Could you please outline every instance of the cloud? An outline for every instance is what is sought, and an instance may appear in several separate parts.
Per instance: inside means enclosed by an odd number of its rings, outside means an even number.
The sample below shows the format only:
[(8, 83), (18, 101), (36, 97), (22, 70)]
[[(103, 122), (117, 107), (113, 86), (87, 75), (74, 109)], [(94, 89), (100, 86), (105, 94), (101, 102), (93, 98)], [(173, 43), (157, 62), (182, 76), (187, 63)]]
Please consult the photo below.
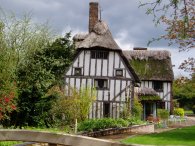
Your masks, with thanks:
[[(129, 49), (135, 47), (146, 47), (149, 40), (156, 38), (160, 36), (165, 33), (164, 31), (165, 27), (162, 24), (155, 28), (153, 21), (153, 17), (145, 15), (145, 8), (138, 8), (139, 4), (139, 0), (95, 0), (99, 2), (102, 10), (101, 14), (103, 19), (107, 22), (112, 33), (117, 42), (121, 48), (125, 49)], [(33, 21), (41, 23), (48, 21), (51, 26), (58, 34), (63, 35), (71, 30), (73, 34), (80, 32), (88, 32), (88, 24), (89, 2), (92, 0), (85, 0), (81, 1), (75, 0), (0, 0), (1, 5), (0, 7), (7, 11), (11, 11), (15, 13), (19, 18), (26, 12), (31, 12)], [(172, 53), (172, 59), (175, 65), (179, 63), (190, 55), (190, 53), (176, 53), (176, 51), (171, 50), (169, 46), (167, 41), (158, 41), (151, 44), (150, 48), (156, 49), (161, 48), (170, 50)], [(178, 70), (174, 71), (177, 75)], [(171, 47), (176, 48), (176, 45)], [(175, 60), (179, 60), (176, 63)]]

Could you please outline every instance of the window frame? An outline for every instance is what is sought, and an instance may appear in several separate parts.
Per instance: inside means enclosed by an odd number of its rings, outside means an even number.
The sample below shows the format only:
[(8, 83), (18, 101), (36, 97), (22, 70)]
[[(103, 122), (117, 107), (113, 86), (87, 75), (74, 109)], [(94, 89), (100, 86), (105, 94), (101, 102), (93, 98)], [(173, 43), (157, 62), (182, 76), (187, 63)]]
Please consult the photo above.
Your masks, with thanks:
[[(108, 79), (94, 79), (94, 87), (98, 90), (107, 90), (108, 88)], [(103, 87), (100, 87), (99, 85), (99, 81), (103, 81)], [(106, 88), (104, 85), (106, 84)], [(105, 82), (106, 80), (106, 83)]]
[(94, 50), (92, 51), (91, 52), (91, 59), (108, 59), (109, 53), (108, 51), (102, 51)]
[[(82, 74), (82, 68), (80, 67), (74, 67), (74, 75), (77, 76), (81, 76)], [(80, 70), (80, 74), (76, 73), (77, 68), (78, 69)]]
[[(115, 72), (115, 76), (118, 77), (123, 77), (123, 69), (116, 69)], [(120, 75), (117, 74), (118, 71), (122, 71), (122, 74)]]
[(153, 81), (153, 89), (157, 92), (163, 92), (164, 88), (163, 90), (163, 82), (161, 81)]

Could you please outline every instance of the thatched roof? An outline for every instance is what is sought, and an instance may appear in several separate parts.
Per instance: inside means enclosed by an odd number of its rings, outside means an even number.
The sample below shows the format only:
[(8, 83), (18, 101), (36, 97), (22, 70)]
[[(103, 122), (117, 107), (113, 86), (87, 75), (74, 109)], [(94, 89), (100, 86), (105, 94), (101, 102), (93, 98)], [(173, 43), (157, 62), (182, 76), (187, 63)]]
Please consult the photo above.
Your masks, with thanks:
[(158, 94), (157, 93), (153, 88), (141, 87), (142, 88), (138, 88), (138, 95), (146, 95), (149, 96), (147, 95), (157, 96)]
[(142, 50), (135, 50), (131, 51), (123, 51), (123, 53), (125, 56), (129, 61), (129, 62), (135, 71), (138, 75), (141, 80), (150, 80), (169, 81), (173, 81), (173, 74), (171, 58), (171, 54), (167, 51), (163, 50), (164, 51), (160, 51)]
[(81, 35), (81, 34), (74, 36), (74, 40), (76, 45), (76, 48), (80, 49), (83, 48), (87, 49), (91, 48), (95, 48), (98, 47), (107, 49), (112, 50), (121, 50), (120, 48), (114, 40), (110, 31), (107, 24), (105, 22), (101, 21), (99, 21), (94, 27), (92, 31), (87, 35)]
[(144, 100), (144, 102), (153, 101), (159, 101), (162, 99), (160, 97), (154, 89), (150, 88), (142, 87), (143, 88), (138, 88), (138, 95), (139, 99), (143, 102)]

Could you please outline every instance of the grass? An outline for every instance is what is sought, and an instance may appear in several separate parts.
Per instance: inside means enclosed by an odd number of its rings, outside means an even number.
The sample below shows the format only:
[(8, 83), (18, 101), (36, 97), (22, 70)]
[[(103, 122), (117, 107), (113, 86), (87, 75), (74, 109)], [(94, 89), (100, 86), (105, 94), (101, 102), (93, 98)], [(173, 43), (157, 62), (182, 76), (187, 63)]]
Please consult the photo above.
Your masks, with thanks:
[(0, 146), (11, 146), (22, 143), (23, 142), (11, 141), (2, 141), (4, 142), (0, 142)]
[(122, 140), (122, 143), (129, 144), (136, 144), (153, 145), (195, 145), (195, 126), (191, 126), (193, 127), (189, 127), (177, 129), (169, 131), (156, 134), (141, 135), (129, 138)]

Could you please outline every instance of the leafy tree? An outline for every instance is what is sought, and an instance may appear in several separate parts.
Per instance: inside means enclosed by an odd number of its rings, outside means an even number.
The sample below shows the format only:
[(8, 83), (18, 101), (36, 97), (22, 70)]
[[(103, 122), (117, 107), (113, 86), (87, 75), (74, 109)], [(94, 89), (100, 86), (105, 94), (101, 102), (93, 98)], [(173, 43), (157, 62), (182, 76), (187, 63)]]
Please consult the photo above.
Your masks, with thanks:
[(16, 110), (15, 99), (15, 98), (17, 98), (16, 90), (17, 91), (15, 78), (15, 65), (14, 67), (15, 61), (15, 55), (13, 51), (9, 49), (5, 48), (7, 47), (6, 45), (4, 33), (4, 26), (3, 22), (0, 21), (0, 61), (0, 122), (2, 122), (4, 120), (9, 119), (9, 115), (12, 111)]
[(63, 83), (63, 75), (66, 69), (72, 61), (74, 53), (74, 48), (73, 44), (70, 40), (70, 33), (67, 33), (65, 37), (57, 39), (49, 46), (39, 50), (36, 50), (33, 54), (29, 55), (25, 60), (25, 62), (21, 63), (18, 70), (19, 92), (18, 106), (20, 109), (18, 116), (19, 121), (16, 123), (19, 125), (27, 125), (36, 126), (39, 124), (44, 125), (48, 125), (47, 121), (42, 120), (47, 118), (47, 113), (51, 106), (52, 100), (54, 100), (56, 96), (46, 96), (46, 94), (49, 90), (51, 88), (55, 85), (61, 86)]
[(177, 99), (180, 104), (181, 107), (189, 108), (191, 109), (194, 104), (195, 106), (195, 74), (193, 74), (191, 79), (185, 78), (187, 77), (182, 77), (175, 80), (173, 84), (173, 86), (174, 98)]
[[(146, 14), (152, 14), (154, 17), (154, 21), (156, 25), (161, 24), (165, 24), (166, 28), (166, 34), (162, 35), (158, 38), (153, 38), (148, 44), (156, 40), (164, 39), (169, 40), (169, 45), (175, 44), (179, 45), (179, 51), (183, 51), (193, 49), (195, 48), (195, 43), (194, 45), (195, 39), (194, 35), (195, 33), (195, 28), (194, 30), (195, 24), (195, 1), (193, 0), (170, 0), (166, 1), (160, 0), (153, 0), (151, 1), (145, 2), (140, 4), (140, 6), (144, 6), (148, 8), (147, 9)], [(195, 61), (195, 57), (191, 57), (187, 59), (181, 64), (180, 69), (182, 69), (190, 71), (191, 73), (195, 73), (195, 69), (194, 67)]]
[[(52, 35), (50, 30), (47, 24), (40, 24), (40, 25), (32, 23), (31, 19), (29, 15), (25, 15), (20, 19), (16, 18), (14, 14), (8, 14), (1, 10), (0, 11), (0, 52), (1, 50), (0, 57), (0, 100), (1, 112), (2, 118), (1, 122), (4, 126), (9, 124), (9, 120), (10, 116), (9, 115), (12, 111), (16, 109), (15, 100), (18, 94), (17, 95), (18, 89), (18, 85), (22, 81), (18, 82), (18, 70), (22, 65), (27, 63), (29, 58), (36, 50), (40, 50), (48, 45), (51, 40)], [(17, 107), (18, 111), (21, 109)]]
[(163, 38), (166, 39), (170, 40), (170, 45), (174, 43), (179, 44), (180, 50), (185, 50), (190, 49), (195, 47), (194, 42), (195, 42), (194, 37), (194, 29), (195, 21), (194, 23), (195, 15), (194, 17), (195, 10), (194, 5), (195, 7), (195, 1), (193, 0), (171, 0), (167, 1), (157, 0), (153, 0), (145, 3), (141, 3), (140, 6), (148, 6), (146, 14), (152, 14), (154, 17), (154, 21), (158, 24), (162, 23), (166, 25), (166, 30), (167, 34), (161, 36), (159, 39)]

